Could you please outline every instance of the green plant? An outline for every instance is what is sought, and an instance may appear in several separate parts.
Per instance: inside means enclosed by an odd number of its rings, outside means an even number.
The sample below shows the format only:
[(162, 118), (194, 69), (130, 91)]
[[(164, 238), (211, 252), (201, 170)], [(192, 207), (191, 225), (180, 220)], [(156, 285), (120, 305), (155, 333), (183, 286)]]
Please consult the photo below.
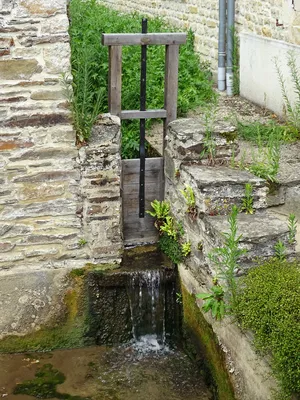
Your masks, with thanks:
[(167, 235), (175, 240), (178, 238), (178, 228), (174, 218), (168, 215), (165, 220), (161, 225), (160, 227), (160, 231), (166, 233)]
[(275, 245), (274, 248), (275, 252), (275, 256), (278, 260), (283, 261), (286, 259), (286, 247), (283, 242), (279, 240)]
[(87, 240), (83, 238), (80, 238), (78, 242), (78, 244), (81, 248), (82, 247), (86, 244), (87, 244)]
[(296, 239), (297, 229), (297, 220), (295, 214), (291, 213), (290, 212), (288, 219), (288, 225), (289, 233), (288, 238), (289, 244), (293, 244), (294, 243)]
[(245, 140), (256, 143), (264, 144), (268, 143), (270, 137), (276, 137), (278, 141), (290, 143), (296, 140), (295, 132), (289, 126), (285, 125), (281, 125), (271, 120), (267, 123), (256, 122), (248, 123), (243, 123), (240, 121), (236, 121), (238, 137)]
[(277, 174), (279, 170), (280, 150), (280, 141), (276, 135), (270, 135), (266, 148), (263, 147), (260, 139), (258, 136), (258, 153), (255, 155), (253, 151), (252, 156), (252, 163), (244, 168), (248, 170), (254, 174), (259, 177), (267, 180), (267, 181), (277, 183)]
[(217, 277), (224, 280), (227, 288), (226, 293), (226, 300), (230, 309), (234, 310), (236, 303), (236, 293), (237, 287), (235, 275), (239, 268), (239, 260), (242, 255), (246, 253), (246, 249), (240, 249), (239, 245), (242, 235), (237, 235), (237, 217), (239, 212), (238, 207), (234, 205), (228, 217), (229, 228), (229, 232), (223, 232), (223, 236), (225, 240), (223, 247), (214, 248), (210, 254), (208, 255), (210, 260), (217, 266)]
[(233, 77), (233, 94), (235, 95), (239, 95), (240, 91), (240, 55), (239, 48), (240, 46), (239, 37), (235, 28), (231, 27), (230, 29), (231, 31), (233, 46), (232, 57)]
[(299, 70), (297, 66), (296, 57), (294, 51), (289, 51), (287, 59), (287, 64), (289, 68), (290, 72), (290, 77), (294, 87), (294, 92), (296, 96), (296, 100), (294, 104), (291, 101), (287, 92), (285, 78), (282, 72), (277, 57), (275, 60), (275, 66), (277, 73), (286, 110), (288, 123), (299, 133), (300, 127), (300, 79)]
[(197, 216), (197, 211), (196, 206), (194, 193), (192, 187), (191, 187), (188, 185), (186, 185), (185, 189), (181, 190), (180, 191), (183, 196), (184, 196), (187, 206), (187, 212), (194, 220)]
[(211, 289), (211, 293), (200, 293), (195, 296), (198, 298), (204, 300), (205, 304), (201, 307), (205, 313), (211, 311), (212, 317), (216, 319), (217, 320), (221, 320), (224, 318), (225, 314), (225, 302), (224, 298), (225, 294), (224, 288), (220, 285), (218, 283), (216, 279), (214, 286), (213, 285)]
[(208, 165), (212, 165), (213, 166), (215, 165), (216, 147), (216, 143), (215, 139), (213, 135), (214, 123), (215, 122), (216, 108), (214, 107), (204, 113), (205, 134), (203, 140), (203, 149), (200, 155), (200, 159), (207, 158), (208, 160)]
[(182, 243), (181, 247), (182, 249), (182, 253), (184, 257), (187, 257), (191, 252), (191, 242), (189, 241), (187, 242)]
[(285, 397), (291, 399), (293, 393), (295, 400), (300, 393), (300, 358), (299, 347), (300, 327), (299, 320), (300, 298), (299, 294), (300, 280), (300, 267), (298, 262), (291, 263), (273, 258), (265, 263), (250, 270), (239, 282), (238, 298), (236, 311), (243, 328), (250, 329), (254, 332), (255, 344), (259, 351), (271, 357), (271, 364), (274, 372), (279, 381)]
[(156, 218), (156, 220), (154, 224), (157, 229), (160, 230), (161, 225), (164, 223), (170, 211), (170, 206), (169, 202), (163, 200), (163, 201), (154, 200), (151, 204), (153, 211), (147, 211), (145, 212), (152, 216)]
[(177, 264), (181, 262), (182, 262), (183, 259), (182, 248), (178, 240), (171, 236), (169, 236), (165, 233), (164, 233), (160, 236), (159, 240), (158, 245), (161, 251), (167, 255), (173, 263)]
[(253, 202), (254, 201), (253, 196), (253, 188), (252, 184), (248, 183), (246, 183), (245, 186), (245, 195), (242, 201), (241, 211), (245, 211), (246, 214), (252, 214), (254, 213)]
[[(101, 33), (135, 33), (140, 32), (141, 16), (136, 13), (131, 15), (117, 12), (94, 0), (72, 0), (69, 4), (71, 52), (71, 58), (73, 81), (72, 87), (73, 91), (72, 97), (75, 126), (79, 141), (88, 140), (92, 123), (92, 116), (99, 112), (107, 112), (108, 48), (100, 44)], [(187, 111), (212, 100), (215, 96), (212, 87), (213, 83), (207, 70), (207, 65), (203, 66), (194, 50), (194, 34), (189, 30), (187, 43), (180, 47), (180, 65), (178, 81), (178, 116), (185, 116)], [(139, 109), (140, 63), (140, 46), (124, 46), (122, 53), (122, 82), (122, 109)], [(164, 100), (164, 46), (149, 46), (148, 52), (147, 83), (147, 88), (151, 95), (147, 100), (147, 108), (152, 109), (163, 108)], [(133, 158), (139, 155), (139, 124), (137, 120), (122, 121), (122, 158)], [(159, 18), (148, 18), (148, 32), (166, 32), (175, 30)], [(148, 120), (148, 129), (152, 122)]]

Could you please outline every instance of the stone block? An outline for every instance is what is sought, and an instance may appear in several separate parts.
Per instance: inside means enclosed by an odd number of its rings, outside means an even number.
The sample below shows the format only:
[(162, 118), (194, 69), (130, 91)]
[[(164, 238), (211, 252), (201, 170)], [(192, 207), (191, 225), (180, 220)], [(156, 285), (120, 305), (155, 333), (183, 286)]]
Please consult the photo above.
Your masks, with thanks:
[(9, 335), (21, 335), (38, 330), (43, 326), (55, 320), (59, 320), (65, 308), (64, 299), (68, 285), (68, 269), (46, 270), (29, 270), (25, 268), (15, 273), (10, 273), (9, 278), (4, 272), (0, 273), (1, 290), (0, 297), (0, 338)]
[(45, 62), (45, 72), (52, 74), (60, 74), (69, 72), (70, 68), (70, 48), (69, 43), (59, 43), (52, 45), (43, 49), (43, 53)]
[(16, 80), (29, 79), (36, 73), (41, 72), (42, 69), (37, 60), (33, 59), (17, 60), (19, 59), (14, 59), (10, 60), (0, 60), (0, 80)]

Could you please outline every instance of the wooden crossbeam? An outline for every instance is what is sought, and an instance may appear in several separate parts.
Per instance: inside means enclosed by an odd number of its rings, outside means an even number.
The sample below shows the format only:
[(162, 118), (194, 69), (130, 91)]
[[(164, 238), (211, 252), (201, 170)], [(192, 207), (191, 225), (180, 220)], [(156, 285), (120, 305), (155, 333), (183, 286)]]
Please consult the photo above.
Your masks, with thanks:
[(178, 45), (186, 43), (187, 33), (158, 33), (138, 34), (134, 33), (132, 34), (102, 34), (102, 44), (106, 46), (112, 46), (135, 45)]
[(158, 109), (156, 110), (148, 110), (144, 111), (134, 110), (127, 110), (121, 111), (120, 116), (121, 120), (132, 119), (141, 119), (160, 118), (166, 118), (168, 112), (164, 109)]

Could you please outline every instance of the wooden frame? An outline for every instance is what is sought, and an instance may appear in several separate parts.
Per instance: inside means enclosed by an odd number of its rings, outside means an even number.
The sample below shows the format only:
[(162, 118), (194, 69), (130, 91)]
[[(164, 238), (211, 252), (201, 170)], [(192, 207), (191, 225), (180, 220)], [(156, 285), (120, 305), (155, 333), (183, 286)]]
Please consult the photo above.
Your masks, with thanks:
[[(178, 77), (179, 51), (179, 45), (186, 43), (187, 33), (143, 33), (141, 34), (102, 34), (102, 44), (109, 47), (109, 90), (108, 94), (109, 102), (109, 113), (117, 115), (122, 119), (135, 119), (158, 118), (164, 119), (164, 138), (168, 124), (177, 118)], [(122, 76), (122, 45), (165, 45), (166, 49), (165, 54), (165, 81), (164, 104), (164, 109), (143, 111), (135, 110), (131, 110), (121, 111), (121, 104)]]

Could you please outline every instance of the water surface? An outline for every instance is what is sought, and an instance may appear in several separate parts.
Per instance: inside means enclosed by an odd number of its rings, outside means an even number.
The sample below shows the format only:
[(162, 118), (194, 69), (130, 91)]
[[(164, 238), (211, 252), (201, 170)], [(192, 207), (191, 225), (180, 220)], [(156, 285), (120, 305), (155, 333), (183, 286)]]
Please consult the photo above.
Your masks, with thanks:
[(50, 364), (65, 375), (66, 380), (56, 387), (57, 392), (97, 400), (213, 400), (213, 395), (205, 384), (203, 379), (196, 366), (184, 353), (178, 350), (174, 351), (160, 345), (153, 336), (146, 336), (141, 338), (138, 343), (116, 347), (99, 346), (68, 350), (57, 350), (50, 353), (4, 354), (0, 355), (0, 397), (12, 400), (32, 400), (36, 397), (20, 394), (13, 394), (14, 389), (18, 383), (34, 379), (36, 373), (44, 364)]

